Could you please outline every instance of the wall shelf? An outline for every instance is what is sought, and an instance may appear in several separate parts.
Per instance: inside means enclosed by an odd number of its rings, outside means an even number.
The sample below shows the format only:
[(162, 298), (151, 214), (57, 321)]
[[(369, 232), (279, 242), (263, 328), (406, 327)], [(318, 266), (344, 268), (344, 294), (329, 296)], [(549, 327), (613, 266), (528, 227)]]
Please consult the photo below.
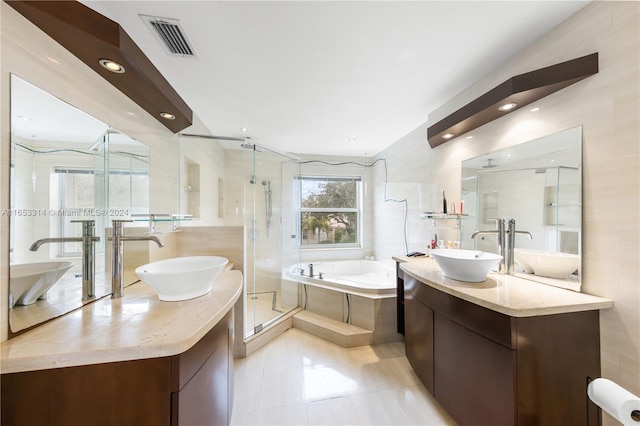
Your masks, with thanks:
[(432, 226), (437, 228), (437, 220), (455, 220), (456, 222), (454, 227), (457, 229), (461, 227), (460, 226), (461, 220), (466, 218), (469, 216), (466, 214), (449, 214), (443, 213), (425, 212), (420, 215), (420, 219), (428, 219), (432, 220)]

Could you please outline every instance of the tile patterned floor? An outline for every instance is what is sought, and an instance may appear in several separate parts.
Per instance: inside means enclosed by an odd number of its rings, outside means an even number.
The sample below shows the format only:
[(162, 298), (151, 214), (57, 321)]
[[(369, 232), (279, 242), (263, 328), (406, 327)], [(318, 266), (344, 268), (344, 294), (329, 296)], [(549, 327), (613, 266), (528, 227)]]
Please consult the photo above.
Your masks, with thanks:
[(445, 426), (456, 425), (453, 421), (424, 388), (410, 366), (404, 354), (404, 346), (402, 342), (346, 349), (296, 329), (291, 329), (247, 358), (235, 360), (235, 392), (232, 425), (416, 425)]

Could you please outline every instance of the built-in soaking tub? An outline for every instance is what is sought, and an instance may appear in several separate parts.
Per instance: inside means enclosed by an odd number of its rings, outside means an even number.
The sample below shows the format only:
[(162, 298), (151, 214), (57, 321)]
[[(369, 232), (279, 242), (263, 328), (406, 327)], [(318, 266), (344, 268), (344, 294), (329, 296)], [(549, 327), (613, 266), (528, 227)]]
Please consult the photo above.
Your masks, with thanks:
[[(396, 278), (395, 265), (393, 261), (345, 260), (341, 261), (308, 262), (295, 264), (289, 267), (288, 272), (289, 277), (301, 283), (346, 293), (354, 294), (372, 298), (395, 297), (396, 289)], [(313, 273), (314, 277), (310, 277), (310, 265), (313, 265)]]
[[(384, 343), (401, 340), (402, 336), (397, 333), (396, 320), (396, 278), (395, 263), (391, 260), (378, 261), (362, 260), (303, 262), (291, 265), (286, 272), (288, 279), (297, 282), (302, 287), (300, 305), (303, 309), (335, 320), (354, 325), (373, 332), (373, 339), (370, 343)], [(313, 265), (313, 277), (310, 277), (310, 265)]]

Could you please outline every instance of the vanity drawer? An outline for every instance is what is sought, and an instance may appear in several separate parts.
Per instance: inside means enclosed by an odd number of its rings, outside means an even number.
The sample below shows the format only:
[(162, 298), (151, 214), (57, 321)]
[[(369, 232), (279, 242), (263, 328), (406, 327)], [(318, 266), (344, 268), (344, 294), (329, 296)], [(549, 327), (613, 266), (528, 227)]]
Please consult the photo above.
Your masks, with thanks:
[(516, 349), (516, 340), (515, 336), (516, 330), (515, 323), (516, 319), (450, 295), (429, 286), (405, 274), (404, 288), (405, 292), (409, 292), (419, 301), (442, 316), (463, 327), (510, 349)]

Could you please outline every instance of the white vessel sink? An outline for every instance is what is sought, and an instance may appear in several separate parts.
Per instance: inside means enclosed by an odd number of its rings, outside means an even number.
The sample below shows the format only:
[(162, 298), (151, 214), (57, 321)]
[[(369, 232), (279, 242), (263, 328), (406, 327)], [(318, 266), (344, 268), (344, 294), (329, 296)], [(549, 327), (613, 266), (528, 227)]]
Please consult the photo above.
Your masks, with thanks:
[(580, 267), (580, 256), (572, 254), (557, 252), (540, 251), (520, 249), (515, 249), (514, 254), (514, 259), (522, 268), (524, 272), (546, 277), (566, 279)]
[(30, 305), (34, 303), (50, 289), (74, 264), (68, 261), (54, 261), (52, 262), (44, 262), (21, 264), (10, 265), (10, 283), (9, 287), (10, 299), (14, 305)]
[(473, 250), (441, 249), (431, 250), (431, 255), (437, 263), (445, 277), (460, 281), (471, 282), (484, 282), (490, 270), (494, 268), (500, 263), (502, 256), (496, 254)]
[(212, 284), (228, 263), (228, 258), (216, 256), (191, 256), (168, 259), (151, 263), (138, 267), (135, 271), (139, 278), (154, 289), (158, 294), (159, 299), (165, 301), (177, 301), (195, 298), (206, 294), (211, 290)]

